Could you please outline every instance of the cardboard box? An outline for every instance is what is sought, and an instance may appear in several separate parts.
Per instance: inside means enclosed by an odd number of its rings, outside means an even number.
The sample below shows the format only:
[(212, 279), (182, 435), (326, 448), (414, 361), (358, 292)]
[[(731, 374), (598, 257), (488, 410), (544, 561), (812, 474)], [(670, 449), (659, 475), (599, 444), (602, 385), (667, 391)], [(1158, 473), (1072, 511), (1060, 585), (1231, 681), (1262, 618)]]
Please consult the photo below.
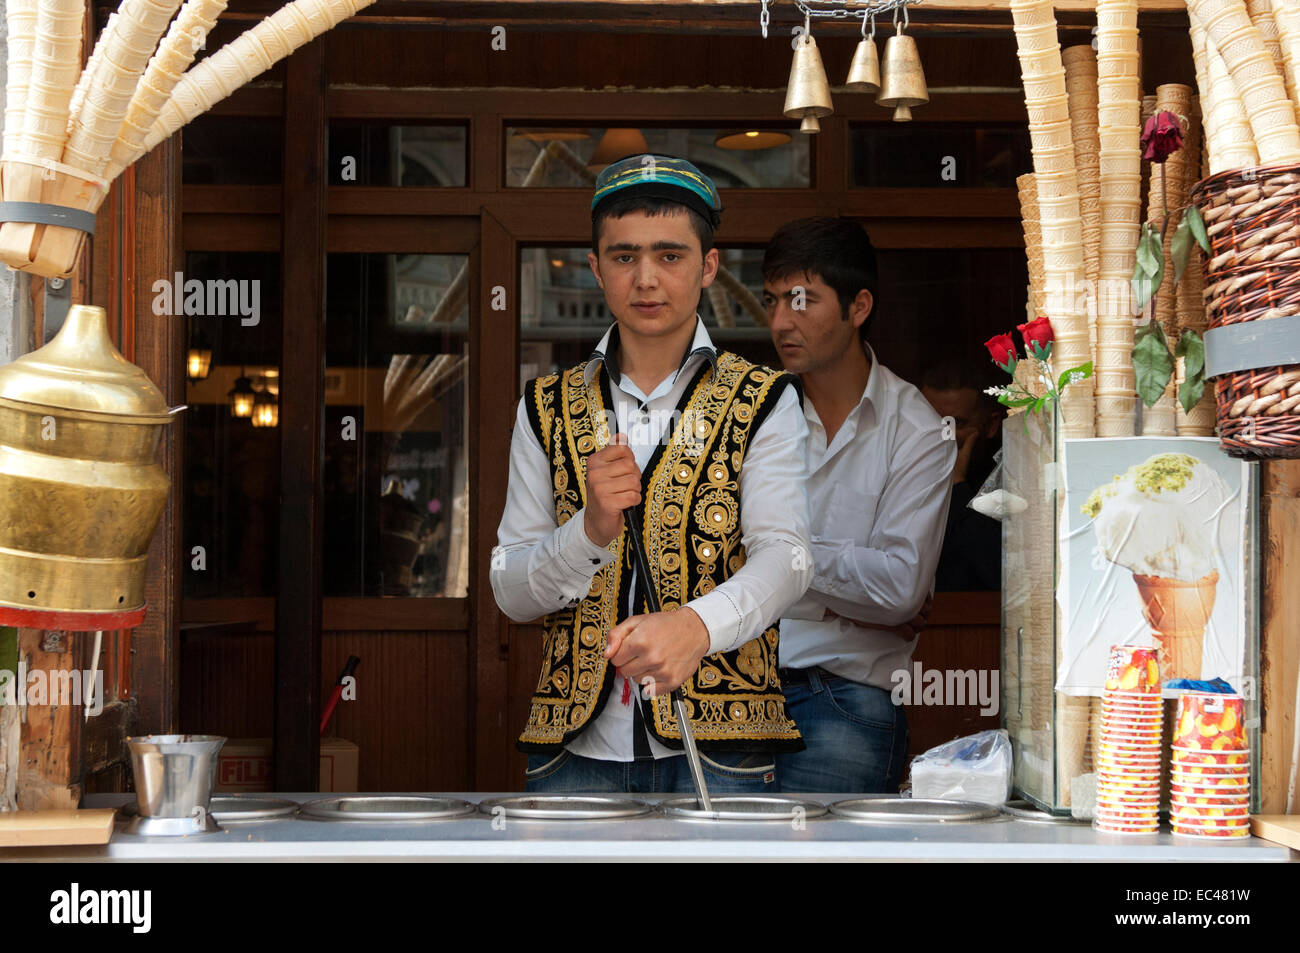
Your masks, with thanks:
[[(229, 739), (220, 751), (213, 791), (223, 793), (263, 793), (272, 791), (273, 778), (271, 753), (273, 743), (269, 738)], [(321, 738), (320, 749), (320, 785), (318, 790), (322, 792), (353, 792), (357, 790), (359, 759), (359, 747), (353, 742), (338, 738)]]

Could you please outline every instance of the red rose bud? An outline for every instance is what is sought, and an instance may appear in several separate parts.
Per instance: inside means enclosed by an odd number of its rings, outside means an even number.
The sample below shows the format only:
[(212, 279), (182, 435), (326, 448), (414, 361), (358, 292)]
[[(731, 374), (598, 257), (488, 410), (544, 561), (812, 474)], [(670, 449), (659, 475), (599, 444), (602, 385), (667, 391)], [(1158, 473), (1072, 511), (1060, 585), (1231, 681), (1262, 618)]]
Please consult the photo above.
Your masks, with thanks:
[(1160, 111), (1149, 118), (1145, 125), (1141, 140), (1143, 151), (1143, 158), (1156, 163), (1164, 163), (1169, 156), (1181, 148), (1183, 141), (1182, 127), (1176, 115), (1168, 111)]
[(986, 347), (991, 355), (993, 362), (1009, 374), (1013, 373), (1017, 358), (1016, 346), (1013, 339), (1009, 333), (1003, 333), (992, 338), (985, 342)]
[(1041, 360), (1046, 360), (1050, 357), (1051, 347), (1054, 337), (1050, 321), (1047, 317), (1037, 317), (1033, 321), (1017, 326), (1025, 341), (1027, 354), (1031, 352)]

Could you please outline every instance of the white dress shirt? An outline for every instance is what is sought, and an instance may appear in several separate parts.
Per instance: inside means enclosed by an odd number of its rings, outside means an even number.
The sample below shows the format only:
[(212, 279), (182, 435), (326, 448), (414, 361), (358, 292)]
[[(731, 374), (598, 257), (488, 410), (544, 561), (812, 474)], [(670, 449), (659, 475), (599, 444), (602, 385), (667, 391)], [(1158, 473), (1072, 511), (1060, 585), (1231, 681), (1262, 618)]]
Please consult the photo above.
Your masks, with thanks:
[[(705, 595), (684, 603), (701, 617), (710, 637), (709, 653), (733, 650), (761, 633), (804, 593), (812, 576), (810, 560), (792, 555), (810, 552), (809, 521), (805, 490), (807, 428), (795, 389), (787, 386), (760, 426), (751, 433), (738, 481), (741, 502), (740, 523), (747, 561), (736, 573)], [(497, 604), (515, 622), (525, 622), (577, 603), (586, 596), (593, 576), (613, 559), (614, 540), (608, 548), (595, 545), (585, 533), (585, 507), (557, 529), (551, 466), (533, 431), (521, 399), (511, 445), (509, 493), (498, 532), (490, 576)], [(647, 395), (625, 375), (618, 374), (617, 348), (608, 363), (618, 430), (626, 433), (639, 468), (645, 469), (698, 367), (716, 359), (716, 350), (698, 315), (695, 336), (680, 366)], [(619, 675), (604, 707), (566, 748), (580, 756), (615, 761), (634, 761), (633, 720), (636, 686), (628, 685), (631, 703), (623, 704), (624, 678)], [(587, 383), (595, 381), (617, 325), (608, 330), (585, 367)], [(682, 754), (663, 745), (647, 732), (655, 758)], [(634, 568), (626, 616), (632, 614), (636, 587)]]
[[(812, 519), (813, 581), (802, 599), (787, 611), (780, 624), (780, 660), (782, 667), (803, 668), (818, 666), (857, 682), (891, 690), (893, 671), (908, 668), (917, 638), (908, 639), (888, 630), (913, 618), (932, 587), (943, 538), (957, 448), (954, 439), (945, 439), (941, 419), (917, 389), (880, 364), (868, 345), (871, 370), (862, 397), (827, 446), (826, 431), (810, 399), (803, 401), (809, 430), (807, 491)], [(838, 616), (826, 618), (826, 608)]]

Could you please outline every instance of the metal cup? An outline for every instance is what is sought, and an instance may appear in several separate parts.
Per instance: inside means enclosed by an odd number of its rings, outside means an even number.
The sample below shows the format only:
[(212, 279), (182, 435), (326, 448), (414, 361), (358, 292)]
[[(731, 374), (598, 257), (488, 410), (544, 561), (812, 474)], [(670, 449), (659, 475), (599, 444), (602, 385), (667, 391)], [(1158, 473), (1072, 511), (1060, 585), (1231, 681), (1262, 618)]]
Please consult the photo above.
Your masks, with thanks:
[(131, 827), (132, 833), (163, 834), (185, 834), (219, 830), (209, 813), (218, 752), (227, 739), (221, 736), (172, 734), (139, 736), (127, 739), (137, 794), (138, 817)]

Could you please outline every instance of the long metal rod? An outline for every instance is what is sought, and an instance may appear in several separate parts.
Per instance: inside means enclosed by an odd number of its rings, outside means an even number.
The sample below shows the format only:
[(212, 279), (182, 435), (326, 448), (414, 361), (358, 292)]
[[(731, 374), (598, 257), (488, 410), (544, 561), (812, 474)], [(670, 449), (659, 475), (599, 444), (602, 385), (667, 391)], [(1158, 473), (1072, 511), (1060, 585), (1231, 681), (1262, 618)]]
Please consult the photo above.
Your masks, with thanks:
[[(700, 759), (684, 699), (679, 688), (672, 691), (672, 702), (675, 716), (678, 722), (699, 805), (702, 810), (712, 812), (712, 807)], [(632, 506), (623, 511), (637, 566), (639, 576), (643, 580), (649, 612), (661, 612), (661, 605), (640, 532), (640, 506)]]

